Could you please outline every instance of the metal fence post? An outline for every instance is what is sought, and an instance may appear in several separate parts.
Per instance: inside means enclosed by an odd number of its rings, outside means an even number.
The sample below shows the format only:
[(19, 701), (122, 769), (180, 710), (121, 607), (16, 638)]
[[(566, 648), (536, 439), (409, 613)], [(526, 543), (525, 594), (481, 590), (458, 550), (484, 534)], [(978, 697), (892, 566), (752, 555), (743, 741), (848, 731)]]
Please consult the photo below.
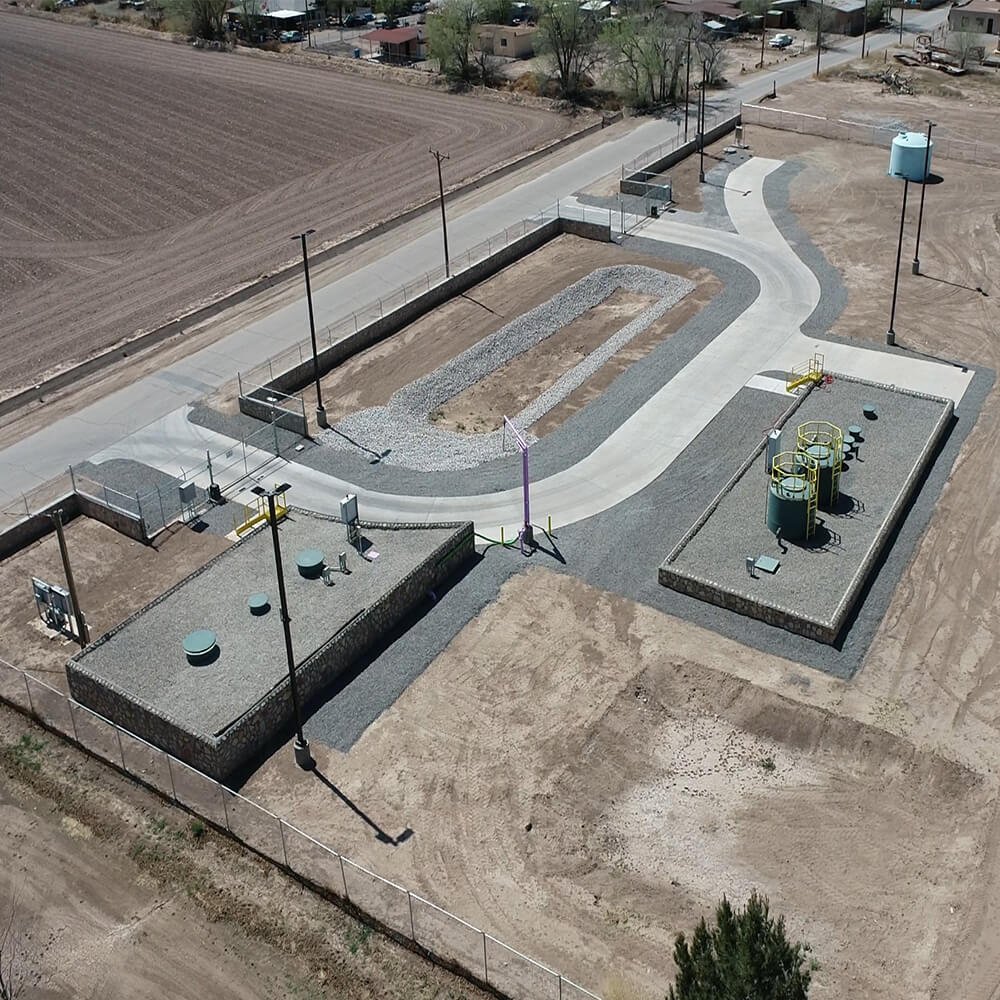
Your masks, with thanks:
[(345, 869), (342, 855), (338, 854), (342, 875), (342, 880), (344, 885), (345, 899), (350, 900), (349, 892), (347, 886)]
[(481, 932), (483, 940), (484, 977), (484, 981), (489, 984), (488, 968), (486, 935), (485, 932)]
[(76, 492), (76, 486), (75, 475), (72, 464), (68, 468), (69, 474), (71, 481), (71, 486), (74, 493)]
[(409, 910), (409, 915), (411, 930), (411, 936), (412, 940), (416, 941), (416, 937), (415, 933), (412, 900), (412, 892), (407, 891)]
[(280, 456), (280, 450), (278, 436), (278, 432), (277, 417), (275, 416), (272, 422), (272, 426), (274, 434), (274, 445), (276, 458)]
[(77, 732), (77, 728), (75, 722), (75, 716), (72, 707), (72, 702), (68, 697), (66, 703), (69, 710), (69, 714), (73, 731), (73, 740), (79, 745), (80, 743)]
[(178, 801), (171, 763), (172, 757), (170, 754), (165, 754), (168, 766), (168, 775), (170, 779), (171, 793), (174, 803), (178, 803)]
[(232, 830), (228, 814), (228, 808), (226, 802), (225, 795), (222, 786), (219, 782), (215, 782), (218, 789), (222, 801), (227, 831), (232, 835)]
[(32, 715), (37, 717), (33, 704), (33, 700), (31, 696), (29, 683), (28, 682), (28, 676), (25, 671), (22, 675), (24, 680), (29, 706), (29, 710)]
[(285, 869), (290, 868), (288, 860), (286, 844), (284, 834), (284, 823), (278, 816), (279, 830)]
[(121, 740), (120, 729), (116, 724), (114, 728), (116, 735), (119, 750), (121, 767), (123, 771), (128, 771), (125, 765), (123, 749)]

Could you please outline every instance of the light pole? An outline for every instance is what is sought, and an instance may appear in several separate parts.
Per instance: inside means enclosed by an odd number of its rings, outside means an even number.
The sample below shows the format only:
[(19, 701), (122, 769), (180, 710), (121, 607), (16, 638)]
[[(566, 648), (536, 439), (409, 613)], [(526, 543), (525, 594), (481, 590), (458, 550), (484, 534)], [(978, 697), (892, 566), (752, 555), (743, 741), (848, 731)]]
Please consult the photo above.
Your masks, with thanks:
[(290, 631), (290, 618), (288, 613), (275, 504), (275, 496), (285, 493), (291, 488), (289, 484), (283, 483), (269, 490), (259, 486), (254, 486), (251, 492), (268, 500), (268, 518), (270, 523), (278, 584), (280, 615), (283, 628), (291, 697), (296, 731), (296, 740), (294, 746), (295, 763), (303, 770), (312, 770), (315, 766), (315, 762), (311, 755), (308, 743), (303, 732), (301, 714), (296, 678), (296, 671)]
[(898, 44), (902, 45), (903, 37), (903, 21), (905, 6), (904, 7), (905, 0), (900, 0), (900, 12), (899, 35)]
[(927, 119), (927, 127), (923, 177), (921, 187), (921, 192), (915, 250), (911, 268), (914, 275), (920, 275), (920, 268), (919, 251), (924, 204), (931, 147), (931, 132), (936, 123)]
[(902, 244), (909, 179), (904, 176), (904, 186), (895, 269), (889, 325), (886, 335), (886, 345), (895, 346), (895, 338), (894, 321), (896, 308)]
[(824, 13), (824, 5), (823, 0), (821, 0), (818, 14), (816, 46), (817, 50), (816, 63), (816, 77), (819, 77), (820, 73), (821, 44)]
[(439, 184), (440, 204), (441, 212), (446, 278), (450, 276), (450, 268), (444, 193), (443, 188), (442, 169), (441, 165), (443, 160), (450, 159), (450, 156), (432, 148), (428, 151), (436, 158)]
[(868, 0), (865, 0), (863, 16), (863, 28), (861, 46), (861, 58), (864, 59), (865, 55), (866, 39), (868, 23)]
[(699, 183), (705, 183), (704, 158), (706, 104), (707, 84), (707, 61), (703, 61), (703, 76), (699, 104)]
[(689, 22), (688, 31), (687, 46), (686, 69), (685, 96), (685, 123), (684, 142), (688, 141), (689, 98), (690, 84), (691, 44), (691, 31)]
[(323, 405), (319, 364), (310, 279), (307, 248), (307, 237), (316, 231), (309, 229), (299, 235), (291, 237), (292, 241), (299, 240), (301, 244), (311, 340), (314, 379), (316, 388), (317, 404), (316, 411), (317, 423), (320, 428), (325, 428), (329, 427), (325, 409)]
[(759, 67), (763, 69), (764, 67), (766, 29), (766, 10), (765, 13), (761, 15), (761, 50)]

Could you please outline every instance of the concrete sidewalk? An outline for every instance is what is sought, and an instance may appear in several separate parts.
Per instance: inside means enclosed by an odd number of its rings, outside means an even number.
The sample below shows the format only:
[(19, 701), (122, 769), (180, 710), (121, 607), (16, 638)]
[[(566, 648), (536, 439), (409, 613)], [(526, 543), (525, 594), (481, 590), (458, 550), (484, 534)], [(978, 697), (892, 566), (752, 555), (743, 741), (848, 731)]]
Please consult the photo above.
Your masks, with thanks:
[[(532, 484), (532, 507), (539, 524), (551, 515), (554, 526), (574, 523), (610, 508), (645, 488), (669, 466), (744, 386), (755, 384), (761, 371), (785, 369), (808, 359), (815, 349), (825, 353), (831, 370), (960, 400), (974, 373), (934, 362), (846, 345), (835, 345), (801, 335), (800, 328), (819, 302), (819, 282), (786, 242), (767, 211), (763, 196), (764, 180), (782, 161), (754, 157), (731, 173), (734, 186), (752, 193), (727, 192), (727, 207), (739, 232), (734, 234), (659, 218), (644, 227), (643, 236), (694, 247), (736, 260), (755, 274), (761, 287), (757, 300), (613, 433), (575, 466)], [(498, 533), (501, 524), (511, 536), (517, 529), (521, 515), (520, 488), (488, 494), (438, 498), (389, 494), (360, 489), (346, 481), (292, 462), (270, 467), (268, 473), (292, 483), (294, 504), (328, 513), (336, 512), (341, 495), (355, 491), (365, 518), (421, 522), (472, 518), (484, 534)], [(176, 412), (145, 431), (95, 456), (94, 461), (129, 457), (171, 473), (203, 463), (206, 447), (214, 452), (234, 447), (234, 441), (189, 423)]]

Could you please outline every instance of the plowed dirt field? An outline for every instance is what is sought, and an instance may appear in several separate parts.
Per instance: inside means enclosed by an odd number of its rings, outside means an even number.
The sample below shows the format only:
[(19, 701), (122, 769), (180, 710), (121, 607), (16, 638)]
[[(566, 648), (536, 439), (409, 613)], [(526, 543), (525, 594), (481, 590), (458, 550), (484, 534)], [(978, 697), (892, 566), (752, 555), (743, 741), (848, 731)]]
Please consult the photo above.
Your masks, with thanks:
[(296, 257), (289, 235), (314, 227), (316, 245), (341, 239), (435, 195), (437, 178), (428, 145), (449, 152), (447, 183), (456, 184), (556, 139), (579, 125), (554, 113), (399, 85), (292, 63), (206, 50), (4, 12), (0, 35), (4, 98), (0, 110), (0, 381), (0, 396), (145, 330)]

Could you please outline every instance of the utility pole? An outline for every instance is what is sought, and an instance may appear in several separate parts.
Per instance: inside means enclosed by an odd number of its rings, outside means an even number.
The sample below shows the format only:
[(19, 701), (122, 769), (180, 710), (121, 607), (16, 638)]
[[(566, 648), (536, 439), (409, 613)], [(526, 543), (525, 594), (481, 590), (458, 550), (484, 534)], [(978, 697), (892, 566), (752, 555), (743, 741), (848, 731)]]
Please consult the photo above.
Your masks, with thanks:
[(766, 30), (766, 10), (761, 16), (761, 51), (759, 67), (763, 69), (764, 67)]
[(926, 140), (923, 177), (921, 187), (921, 193), (915, 249), (912, 264), (912, 274), (920, 275), (920, 267), (919, 252), (924, 204), (931, 148), (931, 132), (936, 123), (928, 119), (927, 124)]
[(688, 140), (689, 97), (690, 85), (691, 45), (691, 30), (689, 21), (688, 30), (686, 68), (685, 97), (685, 107), (684, 138), (685, 144)]
[(290, 630), (290, 617), (288, 613), (275, 504), (276, 496), (284, 494), (291, 488), (289, 484), (283, 483), (269, 490), (259, 486), (253, 487), (252, 492), (267, 499), (268, 507), (268, 518), (270, 523), (279, 595), (280, 616), (282, 623), (296, 734), (294, 749), (295, 762), (302, 770), (312, 770), (315, 766), (303, 729), (296, 677), (296, 670)]
[(894, 320), (896, 308), (902, 244), (909, 179), (904, 176), (904, 187), (895, 270), (889, 326), (886, 335), (886, 344), (890, 346), (895, 345), (895, 339)]
[(447, 232), (447, 224), (445, 208), (445, 203), (442, 174), (442, 160), (449, 160), (450, 156), (432, 148), (428, 151), (436, 158), (439, 184), (440, 204), (441, 213), (446, 277), (450, 277), (450, 267)]
[(821, 53), (822, 33), (824, 14), (824, 1), (820, 0), (820, 5), (818, 14), (816, 46), (817, 50), (816, 61), (816, 77), (818, 78), (820, 74), (820, 63)]
[(703, 74), (699, 105), (699, 183), (705, 183), (704, 160), (705, 128), (706, 106), (707, 84), (707, 61), (703, 61)]
[(899, 35), (898, 44), (902, 45), (903, 39), (903, 22), (905, 6), (904, 5), (905, 0), (900, 0), (900, 12)]
[(863, 18), (863, 28), (861, 46), (861, 58), (864, 59), (865, 55), (867, 29), (868, 25), (868, 0), (865, 0)]
[(77, 625), (77, 640), (83, 649), (89, 642), (89, 630), (79, 600), (74, 578), (73, 576), (64, 535), (62, 517), (63, 513), (62, 509), (57, 509), (48, 515), (53, 521), (55, 528), (68, 589), (70, 593)]
[(309, 229), (303, 233), (290, 238), (294, 240), (300, 240), (301, 244), (310, 330), (313, 364), (313, 371), (316, 390), (317, 402), (316, 414), (318, 427), (323, 428), (329, 427), (322, 399), (321, 381), (318, 358), (318, 354), (310, 280), (307, 247), (307, 237), (316, 231)]

